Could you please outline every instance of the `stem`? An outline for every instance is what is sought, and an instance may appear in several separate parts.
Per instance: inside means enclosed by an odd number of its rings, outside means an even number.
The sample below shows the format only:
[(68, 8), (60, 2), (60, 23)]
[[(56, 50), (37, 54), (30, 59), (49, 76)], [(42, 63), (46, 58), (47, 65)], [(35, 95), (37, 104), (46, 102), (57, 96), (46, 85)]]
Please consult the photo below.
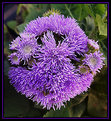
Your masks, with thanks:
[(104, 16), (103, 17), (103, 22), (105, 22), (107, 18), (107, 11), (106, 11)]
[(81, 9), (79, 15), (79, 22), (81, 19), (81, 15), (82, 11), (81, 13), (82, 9), (82, 5), (80, 8)]
[(65, 5), (65, 6), (71, 17), (74, 18), (69, 8), (68, 8), (66, 4)]

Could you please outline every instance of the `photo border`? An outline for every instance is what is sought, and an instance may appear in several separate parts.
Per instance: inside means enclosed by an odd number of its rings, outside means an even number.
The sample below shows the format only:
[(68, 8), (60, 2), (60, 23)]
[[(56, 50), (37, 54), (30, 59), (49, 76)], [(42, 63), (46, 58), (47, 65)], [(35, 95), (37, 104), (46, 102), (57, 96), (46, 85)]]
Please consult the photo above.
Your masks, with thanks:
[[(2, 2), (2, 119), (104, 119), (109, 119), (109, 2)], [(35, 117), (37, 118), (24, 118), (26, 117), (22, 118), (17, 117), (19, 118), (5, 117), (4, 116), (4, 105), (3, 107), (4, 103), (3, 90), (3, 85), (4, 87), (3, 83), (3, 79), (4, 79), (3, 75), (4, 69), (3, 71), (4, 65), (4, 61), (3, 63), (4, 57), (3, 59), (4, 50), (3, 46), (5, 45), (3, 44), (4, 36), (3, 38), (4, 32), (4, 27), (3, 29), (4, 25), (3, 27), (4, 23), (4, 12), (3, 10), (4, 4), (75, 4), (73, 3), (78, 4), (92, 4), (90, 3), (95, 4), (107, 4), (107, 13), (108, 11), (107, 18), (108, 22), (107, 23), (107, 31), (108, 29), (107, 34), (107, 42), (108, 46), (107, 55), (108, 53), (107, 58), (107, 69), (108, 83), (107, 82), (108, 89), (107, 104), (107, 116), (106, 118), (104, 117), (95, 117), (97, 118), (92, 117), (88, 118), (90, 117), (87, 118), (83, 117), (85, 118), (79, 117), (81, 118), (77, 117), (70, 117), (66, 118), (68, 117), (62, 118), (57, 118), (53, 117), (53, 118), (52, 117), (46, 118), (43, 117), (39, 118)]]

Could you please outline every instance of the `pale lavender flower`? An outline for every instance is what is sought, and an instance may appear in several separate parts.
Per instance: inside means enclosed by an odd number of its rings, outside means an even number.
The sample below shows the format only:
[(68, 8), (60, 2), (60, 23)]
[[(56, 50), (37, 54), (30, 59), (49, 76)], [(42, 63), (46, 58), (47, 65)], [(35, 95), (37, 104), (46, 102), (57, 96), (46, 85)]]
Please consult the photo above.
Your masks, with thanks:
[(105, 65), (103, 61), (105, 59), (102, 55), (104, 54), (99, 52), (101, 51), (95, 51), (94, 53), (86, 54), (85, 55), (86, 58), (83, 60), (84, 64), (88, 65), (93, 73), (96, 74), (96, 72), (100, 72), (100, 70), (103, 66), (104, 65)]
[(19, 58), (21, 61), (24, 60), (24, 62), (28, 62), (28, 60), (32, 59), (30, 58), (34, 56), (36, 50), (38, 45), (37, 44), (37, 39), (34, 37), (37, 37), (33, 34), (27, 33), (22, 33), (21, 32), (20, 37), (18, 37), (14, 40), (13, 41), (10, 45), (10, 49), (16, 50)]

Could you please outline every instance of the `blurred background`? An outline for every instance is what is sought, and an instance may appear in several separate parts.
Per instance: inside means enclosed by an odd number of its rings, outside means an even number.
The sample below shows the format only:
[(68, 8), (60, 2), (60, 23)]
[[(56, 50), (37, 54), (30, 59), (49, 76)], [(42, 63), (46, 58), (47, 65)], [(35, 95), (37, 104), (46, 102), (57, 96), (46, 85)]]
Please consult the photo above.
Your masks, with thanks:
[[(5, 3), (3, 8), (4, 12), (4, 117), (107, 117), (107, 63), (107, 4), (7, 4)], [(52, 9), (59, 10), (61, 14), (65, 15), (65, 17), (70, 16), (76, 19), (79, 25), (85, 32), (88, 37), (95, 40), (99, 42), (101, 52), (103, 52), (105, 58), (106, 58), (104, 62), (106, 64), (103, 68), (100, 73), (96, 75), (90, 89), (86, 92), (76, 97), (66, 104), (66, 108), (62, 107), (60, 111), (59, 110), (53, 111), (54, 110), (47, 111), (46, 109), (42, 109), (41, 105), (37, 105), (23, 95), (20, 95), (22, 94), (16, 92), (12, 85), (10, 85), (8, 77), (8, 71), (10, 66), (11, 66), (8, 60), (8, 56), (11, 52), (9, 49), (9, 45), (13, 39), (15, 39), (19, 34), (19, 33), (23, 31), (26, 24), (32, 20), (37, 18), (38, 16), (42, 17), (44, 13)]]

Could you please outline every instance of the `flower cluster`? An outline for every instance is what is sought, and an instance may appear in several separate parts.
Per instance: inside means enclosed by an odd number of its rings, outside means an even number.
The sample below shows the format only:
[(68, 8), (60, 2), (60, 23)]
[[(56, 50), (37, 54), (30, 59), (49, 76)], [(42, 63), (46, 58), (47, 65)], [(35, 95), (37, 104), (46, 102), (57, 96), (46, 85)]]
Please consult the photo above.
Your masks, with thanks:
[[(35, 20), (33, 20), (26, 26), (24, 31), (10, 44), (10, 48), (13, 52), (9, 57), (10, 62), (13, 66), (9, 69), (9, 75), (10, 83), (15, 87), (18, 92), (20, 92), (33, 101), (41, 104), (43, 108), (52, 109), (50, 108), (56, 109), (60, 109), (62, 105), (63, 107), (65, 102), (78, 95), (85, 91), (87, 91), (90, 86), (94, 76), (103, 66), (104, 62), (103, 63), (104, 58), (100, 52), (98, 43), (90, 39), (86, 36), (84, 32), (79, 26), (75, 19), (68, 17), (66, 18), (62, 15), (55, 14), (44, 17), (39, 17)], [(92, 47), (94, 51), (90, 51)]]

